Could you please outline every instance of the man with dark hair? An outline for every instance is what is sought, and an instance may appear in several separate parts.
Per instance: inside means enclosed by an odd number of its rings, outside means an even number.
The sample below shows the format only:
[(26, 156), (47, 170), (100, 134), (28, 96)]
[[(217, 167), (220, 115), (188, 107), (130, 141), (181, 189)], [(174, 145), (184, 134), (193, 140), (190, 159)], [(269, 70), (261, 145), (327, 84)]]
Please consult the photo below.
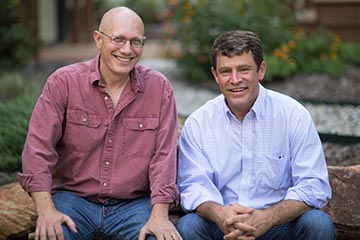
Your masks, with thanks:
[(212, 66), (211, 71), (220, 89), (222, 94), (206, 103), (187, 118), (179, 142), (178, 183), (182, 208), (189, 213), (179, 220), (177, 229), (185, 240), (196, 239), (244, 239), (279, 240), (284, 239), (331, 240), (336, 238), (336, 230), (330, 217), (319, 209), (325, 205), (331, 196), (331, 189), (329, 184), (327, 168), (321, 142), (309, 112), (297, 101), (287, 96), (264, 88), (259, 82), (265, 77), (266, 65), (263, 59), (262, 43), (255, 33), (247, 31), (224, 32), (215, 40), (212, 50)]

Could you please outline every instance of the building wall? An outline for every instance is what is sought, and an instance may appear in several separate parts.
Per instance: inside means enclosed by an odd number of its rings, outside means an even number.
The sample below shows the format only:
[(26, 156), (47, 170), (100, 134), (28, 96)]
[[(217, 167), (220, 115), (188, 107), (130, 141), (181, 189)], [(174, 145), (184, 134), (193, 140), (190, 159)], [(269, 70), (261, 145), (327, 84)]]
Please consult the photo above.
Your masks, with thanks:
[(58, 23), (57, 8), (57, 4), (56, 0), (38, 0), (38, 21), (39, 27), (38, 25), (39, 33), (39, 39), (42, 44), (49, 44), (57, 42), (58, 38)]

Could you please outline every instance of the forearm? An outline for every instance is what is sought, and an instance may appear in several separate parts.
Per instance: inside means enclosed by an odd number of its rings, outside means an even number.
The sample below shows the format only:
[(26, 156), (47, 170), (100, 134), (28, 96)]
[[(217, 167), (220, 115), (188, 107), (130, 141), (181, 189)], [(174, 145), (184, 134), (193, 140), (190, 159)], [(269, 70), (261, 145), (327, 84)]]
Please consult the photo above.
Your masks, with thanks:
[(35, 205), (36, 211), (38, 215), (45, 214), (50, 210), (54, 210), (55, 208), (52, 198), (51, 194), (48, 192), (32, 192), (30, 194), (33, 200)]
[(196, 213), (197, 213), (204, 218), (205, 218), (214, 222), (219, 225), (220, 224), (222, 224), (225, 218), (224, 212), (223, 209), (225, 207), (217, 203), (210, 201), (208, 201), (203, 203), (196, 208)]
[(169, 204), (165, 203), (156, 203), (158, 204), (154, 204), (152, 209), (151, 216), (153, 218), (161, 217), (164, 218), (168, 218), (169, 212)]
[(272, 226), (289, 222), (295, 219), (305, 212), (311, 209), (312, 208), (303, 202), (294, 200), (285, 200), (265, 210), (266, 211), (270, 211), (271, 213), (271, 218)]

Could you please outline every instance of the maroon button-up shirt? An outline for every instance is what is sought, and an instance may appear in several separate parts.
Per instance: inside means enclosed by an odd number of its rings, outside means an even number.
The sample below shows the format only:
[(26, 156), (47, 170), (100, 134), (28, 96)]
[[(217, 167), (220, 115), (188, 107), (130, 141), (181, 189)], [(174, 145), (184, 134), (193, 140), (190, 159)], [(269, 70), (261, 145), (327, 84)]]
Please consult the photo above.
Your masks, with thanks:
[(23, 173), (18, 173), (18, 179), (24, 189), (28, 192), (46, 191), (50, 192), (63, 191), (71, 191), (83, 197), (98, 199), (116, 198), (121, 199), (129, 199), (151, 195), (151, 204), (164, 203), (177, 204), (179, 195), (175, 182), (176, 174), (176, 143), (178, 131), (177, 124), (177, 115), (172, 86), (165, 76), (152, 69), (137, 65), (130, 75), (130, 79), (121, 96), (118, 105), (114, 108), (112, 101), (100, 79), (98, 67), (100, 54), (94, 59), (87, 62), (73, 64), (59, 69), (50, 75), (36, 104), (29, 125), (28, 134), (22, 155), (23, 163)]

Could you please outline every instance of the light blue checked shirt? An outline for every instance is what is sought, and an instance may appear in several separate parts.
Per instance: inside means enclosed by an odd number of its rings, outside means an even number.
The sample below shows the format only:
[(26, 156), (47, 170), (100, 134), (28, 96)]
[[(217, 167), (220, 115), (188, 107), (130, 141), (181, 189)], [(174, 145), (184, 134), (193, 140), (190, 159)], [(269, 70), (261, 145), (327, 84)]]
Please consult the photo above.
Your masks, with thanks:
[(324, 206), (331, 196), (331, 189), (329, 184), (327, 168), (321, 142), (309, 112), (297, 101), (285, 95), (266, 89), (259, 84), (259, 95), (255, 103), (242, 122), (236, 119), (227, 106), (223, 94), (209, 101), (188, 117), (183, 128), (179, 143), (180, 144), (178, 174), (178, 184), (181, 195), (181, 204), (183, 209), (187, 211), (193, 211), (201, 204), (207, 201), (212, 201), (226, 206), (231, 202), (258, 209), (267, 208), (285, 199), (298, 200), (316, 208), (320, 208)]

